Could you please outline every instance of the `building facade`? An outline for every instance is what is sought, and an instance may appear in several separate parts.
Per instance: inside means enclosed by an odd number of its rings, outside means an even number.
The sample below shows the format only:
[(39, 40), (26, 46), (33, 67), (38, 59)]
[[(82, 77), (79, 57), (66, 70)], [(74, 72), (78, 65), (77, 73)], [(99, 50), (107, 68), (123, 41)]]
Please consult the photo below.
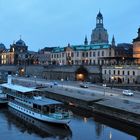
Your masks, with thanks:
[[(87, 37), (85, 37), (84, 45), (72, 45), (68, 44), (68, 46), (62, 48), (60, 47), (56, 47), (52, 50), (51, 55), (51, 64), (62, 65), (103, 65), (109, 62), (104, 59), (105, 58), (110, 58), (114, 57), (115, 54), (114, 50), (114, 46), (113, 48), (111, 43), (110, 45), (108, 42), (108, 35), (107, 31), (104, 27), (103, 22), (103, 17), (101, 13), (100, 12), (97, 14), (96, 21), (96, 26), (94, 30), (92, 30), (90, 45), (88, 42)], [(115, 45), (115, 40), (113, 36), (114, 41), (113, 39), (114, 43)]]
[(138, 30), (138, 34), (137, 38), (133, 39), (133, 58), (135, 58), (135, 62), (136, 64), (140, 64), (140, 27)]
[(113, 65), (115, 66), (103, 66), (102, 69), (102, 78), (104, 83), (109, 83), (124, 84), (135, 84), (140, 82), (140, 67), (138, 66), (132, 65), (134, 66), (126, 65), (117, 65), (119, 66), (115, 65), (117, 66)]
[(117, 62), (112, 65), (108, 66), (102, 66), (102, 78), (105, 84), (106, 83), (110, 83), (125, 84), (135, 84), (140, 83), (140, 48), (140, 27), (138, 30), (138, 37), (134, 39), (133, 40), (133, 46), (132, 44), (124, 43), (118, 44), (115, 48), (115, 53), (114, 62)]
[(51, 64), (62, 65), (101, 65), (105, 64), (105, 60), (102, 58), (109, 57), (114, 57), (114, 50), (111, 46), (111, 45), (103, 43), (99, 43), (101, 44), (97, 44), (81, 45), (69, 45), (66, 47), (62, 48), (58, 47), (59, 48), (54, 48), (54, 49), (51, 54)]

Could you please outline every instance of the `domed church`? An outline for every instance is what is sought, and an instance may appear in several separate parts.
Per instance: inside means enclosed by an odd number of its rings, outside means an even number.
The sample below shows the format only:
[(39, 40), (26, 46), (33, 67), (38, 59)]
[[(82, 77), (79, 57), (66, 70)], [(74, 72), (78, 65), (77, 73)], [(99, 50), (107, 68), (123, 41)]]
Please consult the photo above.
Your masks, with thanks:
[(28, 50), (28, 46), (26, 46), (25, 42), (20, 38), (17, 42), (12, 44), (11, 46), (10, 44), (10, 50), (15, 52), (18, 53), (26, 53)]
[(108, 43), (108, 35), (107, 31), (104, 27), (103, 22), (103, 16), (99, 10), (99, 13), (97, 14), (96, 21), (96, 25), (95, 29), (92, 30), (91, 39), (90, 45), (91, 44), (95, 44), (104, 43)]

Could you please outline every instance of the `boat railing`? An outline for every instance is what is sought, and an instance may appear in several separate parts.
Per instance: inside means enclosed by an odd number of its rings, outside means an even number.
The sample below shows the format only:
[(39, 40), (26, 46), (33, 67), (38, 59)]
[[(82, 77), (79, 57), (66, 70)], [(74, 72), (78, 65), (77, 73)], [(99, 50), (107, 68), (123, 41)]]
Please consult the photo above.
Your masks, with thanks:
[(21, 106), (22, 107), (30, 110), (38, 113), (42, 113), (42, 114), (44, 113), (39, 110), (40, 109), (33, 108), (25, 104), (19, 102), (15, 100), (13, 100), (11, 99), (10, 101), (16, 104)]
[(73, 114), (71, 111), (64, 109), (60, 107), (56, 107), (55, 109), (55, 113), (53, 113), (54, 115), (54, 117), (58, 118), (56, 117), (61, 118), (71, 118)]

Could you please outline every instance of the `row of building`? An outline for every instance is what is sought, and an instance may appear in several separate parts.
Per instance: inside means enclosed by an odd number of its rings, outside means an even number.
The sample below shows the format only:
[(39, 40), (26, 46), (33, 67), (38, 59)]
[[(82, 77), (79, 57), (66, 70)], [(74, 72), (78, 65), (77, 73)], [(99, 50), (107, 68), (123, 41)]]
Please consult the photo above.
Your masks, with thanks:
[[(86, 80), (98, 82), (102, 81), (108, 83), (114, 81), (117, 83), (139, 83), (139, 77), (140, 69), (139, 71), (140, 57), (140, 27), (138, 30), (138, 36), (134, 39), (132, 44), (126, 43), (121, 43), (116, 45), (114, 35), (110, 44), (108, 38), (108, 33), (104, 26), (103, 17), (100, 10), (96, 18), (96, 27), (92, 30), (91, 39), (89, 43), (86, 36), (83, 45), (73, 45), (69, 44), (64, 47), (46, 47), (42, 49), (37, 52), (32, 52), (28, 50), (28, 47), (22, 39), (20, 38), (17, 42), (10, 45), (10, 49), (6, 49), (4, 45), (0, 43), (0, 61), (1, 65), (16, 65), (20, 70), (24, 68), (25, 70), (25, 66), (34, 65), (42, 65), (45, 67), (51, 67), (51, 72), (45, 71), (43, 73), (43, 77), (51, 79), (57, 77), (59, 78), (63, 70), (65, 71), (65, 79), (78, 80)], [(73, 76), (66, 71), (65, 70), (66, 66), (70, 66), (74, 68), (70, 72), (73, 73)], [(96, 73), (94, 70), (92, 71), (93, 67), (99, 68), (98, 73), (99, 77), (95, 77)], [(51, 73), (53, 74), (58, 76), (50, 77)], [(77, 78), (81, 76), (78, 74), (82, 74), (81, 78)], [(53, 65), (53, 69), (58, 69), (53, 71), (52, 68)], [(88, 76), (92, 74), (92, 77)], [(78, 73), (78, 68), (80, 70)], [(73, 77), (73, 79), (70, 78)], [(82, 70), (83, 67), (83, 72)]]

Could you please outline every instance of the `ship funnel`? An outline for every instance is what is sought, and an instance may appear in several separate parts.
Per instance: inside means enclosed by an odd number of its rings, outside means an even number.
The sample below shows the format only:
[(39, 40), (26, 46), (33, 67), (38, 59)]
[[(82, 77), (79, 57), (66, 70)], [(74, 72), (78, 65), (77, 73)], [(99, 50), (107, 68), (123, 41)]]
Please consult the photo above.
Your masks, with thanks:
[(12, 76), (10, 75), (8, 75), (8, 84), (12, 84), (11, 80), (12, 82)]

